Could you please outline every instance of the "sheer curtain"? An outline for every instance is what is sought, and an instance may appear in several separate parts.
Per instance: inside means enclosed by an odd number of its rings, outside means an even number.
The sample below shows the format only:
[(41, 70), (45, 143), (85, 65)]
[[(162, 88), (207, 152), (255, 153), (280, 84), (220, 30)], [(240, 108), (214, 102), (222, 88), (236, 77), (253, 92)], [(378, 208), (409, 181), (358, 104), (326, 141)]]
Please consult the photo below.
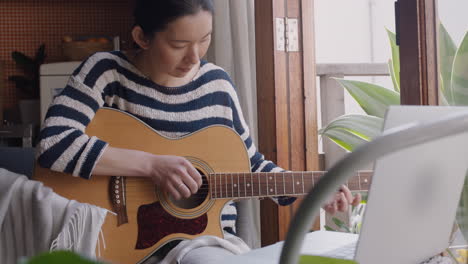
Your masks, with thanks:
[[(255, 54), (255, 46), (254, 1), (248, 0), (214, 0), (214, 6), (215, 12), (213, 33), (211, 46), (207, 55), (208, 60), (225, 69), (230, 75), (237, 88), (238, 93), (244, 116), (249, 126), (253, 140), (257, 143), (257, 120)], [(240, 237), (250, 246), (255, 248), (260, 246), (260, 227), (259, 200), (246, 200), (238, 203), (238, 219), (237, 230)]]

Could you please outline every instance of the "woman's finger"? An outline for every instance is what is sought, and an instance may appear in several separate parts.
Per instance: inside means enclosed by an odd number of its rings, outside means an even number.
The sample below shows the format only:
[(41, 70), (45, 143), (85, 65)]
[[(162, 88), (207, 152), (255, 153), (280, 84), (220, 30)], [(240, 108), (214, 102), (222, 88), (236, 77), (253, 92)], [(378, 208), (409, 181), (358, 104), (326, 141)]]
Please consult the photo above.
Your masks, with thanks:
[(348, 209), (348, 203), (349, 203), (344, 193), (342, 192), (340, 192), (340, 198), (337, 202), (338, 206), (338, 211), (342, 212), (346, 212)]
[(166, 188), (166, 192), (172, 197), (176, 200), (178, 200), (182, 198), (182, 197), (178, 190), (171, 185), (173, 184), (168, 184)]

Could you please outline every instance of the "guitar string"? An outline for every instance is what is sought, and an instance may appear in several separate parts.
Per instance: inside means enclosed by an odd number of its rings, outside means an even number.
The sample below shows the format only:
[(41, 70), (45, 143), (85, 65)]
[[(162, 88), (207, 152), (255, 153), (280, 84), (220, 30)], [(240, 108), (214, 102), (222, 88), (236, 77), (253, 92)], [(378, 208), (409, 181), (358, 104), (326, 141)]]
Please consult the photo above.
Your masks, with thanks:
[[(243, 184), (245, 183), (236, 184), (228, 183), (226, 184), (218, 185), (215, 187), (208, 184), (202, 186), (197, 190), (208, 190), (217, 188), (224, 192), (226, 187), (230, 192), (233, 189), (243, 189), (250, 183)], [(153, 189), (155, 185), (150, 186), (150, 184), (142, 186), (139, 184), (126, 183), (125, 185), (127, 189), (135, 189), (133, 188), (139, 189), (146, 188)], [(274, 182), (269, 183), (262, 182), (260, 183), (255, 183), (251, 184), (246, 188), (255, 188), (259, 186), (263, 188), (267, 186), (270, 190)], [(276, 182), (277, 186), (276, 189), (283, 188), (283, 186), (292, 188), (293, 182), (288, 182), (284, 184)], [(303, 184), (307, 186), (311, 185), (310, 187), (315, 186), (314, 182), (310, 181), (304, 181)], [(359, 185), (359, 182), (348, 182), (344, 184), (348, 187), (355, 185)], [(370, 181), (365, 181), (360, 183), (363, 185), (370, 185)], [(302, 183), (298, 184), (295, 185), (302, 187)], [(249, 187), (253, 185), (255, 187)], [(358, 188), (352, 188), (355, 189), (360, 189)]]
[[(237, 187), (235, 182), (229, 182), (226, 184), (217, 185), (218, 188), (213, 187), (208, 184), (209, 183), (205, 183), (198, 189), (197, 193), (191, 196), (193, 198), (202, 197), (206, 197), (212, 191), (215, 196), (242, 197), (251, 196), (247, 194), (255, 195), (256, 194), (264, 194), (268, 196), (269, 190), (264, 188), (269, 187), (275, 182), (275, 186), (278, 183), (275, 181), (272, 182), (267, 182), (266, 178), (262, 181), (254, 183), (252, 187), (246, 187), (250, 189), (249, 190), (245, 188), (247, 184), (243, 175), (242, 179), (239, 177), (239, 181)], [(126, 187), (127, 191), (139, 191), (140, 193), (144, 190), (152, 192), (156, 192), (155, 187), (149, 187), (149, 189), (142, 189), (141, 184), (135, 185), (131, 185), (138, 179), (127, 179)], [(290, 193), (285, 191), (287, 186), (289, 190), (293, 185), (293, 181), (289, 178), (282, 187), (280, 182), (280, 188), (284, 187), (284, 192), (278, 191), (276, 187), (274, 192), (272, 190), (270, 195), (291, 195), (298, 194), (294, 192), (294, 191)], [(366, 188), (362, 188), (362, 186), (370, 182), (365, 175), (365, 179), (363, 184), (358, 177), (357, 180), (349, 180), (345, 185), (349, 187), (354, 183), (361, 188), (352, 188), (352, 191), (360, 191), (367, 190)], [(312, 185), (307, 187), (308, 189), (312, 187), (316, 179), (311, 178), (307, 179), (302, 183), (305, 185)], [(265, 192), (256, 192), (256, 187), (258, 187)], [(239, 175), (235, 175), (227, 174), (227, 176), (233, 176), (237, 178)], [(277, 173), (282, 176), (284, 173)], [(131, 197), (128, 194), (127, 192), (127, 197)], [(259, 177), (261, 174), (259, 172)], [(144, 187), (148, 188), (147, 186)]]
[[(229, 182), (225, 184), (216, 184), (217, 188), (237, 188), (241, 188), (248, 185), (258, 187), (259, 185), (262, 187), (267, 187), (265, 186), (272, 187), (275, 183), (271, 182), (267, 183), (266, 181), (261, 181), (259, 184), (258, 182), (252, 183), (238, 183), (234, 182), (234, 183)], [(127, 183), (124, 185), (128, 188), (141, 188), (145, 187), (152, 188), (156, 185), (149, 183), (142, 186), (143, 183), (136, 183), (132, 182), (134, 183)], [(303, 181), (304, 185), (317, 185), (311, 180), (305, 180)], [(354, 185), (352, 184), (358, 185), (359, 181), (348, 181), (344, 184), (347, 185)], [(204, 188), (208, 189), (214, 185), (204, 184), (198, 189), (200, 190)], [(287, 181), (284, 185), (286, 186), (291, 185), (296, 182), (294, 181)], [(365, 181), (361, 181), (361, 184), (369, 184), (371, 180), (363, 180)], [(276, 183), (281, 189), (283, 186), (282, 182), (276, 182)], [(299, 183), (299, 185), (302, 185), (302, 179)], [(216, 187), (212, 187), (210, 188), (214, 188)], [(252, 187), (247, 187), (250, 188)]]
[[(235, 189), (221, 192), (215, 192), (209, 188), (205, 188), (203, 189), (199, 189), (196, 194), (191, 195), (190, 198), (202, 198), (207, 197), (211, 192), (214, 196), (218, 196), (221, 198), (247, 197), (254, 196), (283, 196), (288, 195), (292, 196), (300, 194), (304, 194), (308, 192), (309, 188), (307, 188), (307, 192), (296, 192), (298, 193), (290, 192), (285, 193), (280, 191), (273, 192), (275, 191), (268, 192), (268, 190), (263, 189), (262, 193), (257, 191), (256, 189), (252, 190), (243, 191)], [(132, 191), (137, 191), (141, 194), (141, 190), (128, 190), (127, 188), (127, 193), (126, 197), (129, 198), (135, 197), (139, 197), (142, 195), (135, 195)], [(359, 191), (364, 191), (367, 189), (353, 189), (354, 192)], [(151, 188), (149, 191), (155, 194), (156, 189)]]

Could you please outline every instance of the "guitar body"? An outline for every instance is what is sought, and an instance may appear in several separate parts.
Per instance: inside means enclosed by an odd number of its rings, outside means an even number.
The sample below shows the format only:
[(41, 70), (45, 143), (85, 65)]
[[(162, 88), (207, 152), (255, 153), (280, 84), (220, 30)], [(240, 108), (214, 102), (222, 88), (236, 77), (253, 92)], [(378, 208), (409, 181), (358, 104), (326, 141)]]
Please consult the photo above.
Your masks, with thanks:
[[(34, 179), (42, 182), (60, 195), (84, 203), (92, 204), (116, 212), (117, 216), (108, 214), (102, 227), (107, 249), (101, 251), (101, 258), (112, 263), (138, 263), (169, 242), (181, 239), (191, 239), (203, 235), (223, 236), (221, 225), (221, 210), (230, 199), (211, 199), (211, 193), (207, 187), (199, 190), (200, 196), (196, 201), (190, 200), (188, 204), (180, 205), (178, 201), (174, 201), (164, 193), (158, 191), (150, 179), (137, 177), (112, 177), (120, 175), (94, 176), (88, 180), (56, 172), (36, 166)], [(139, 150), (155, 154), (185, 156), (203, 174), (230, 172), (250, 172), (250, 162), (244, 143), (237, 133), (225, 126), (213, 126), (179, 139), (169, 139), (157, 133), (143, 122), (121, 111), (104, 108), (99, 110), (85, 132), (90, 136), (96, 136), (114, 147)], [(209, 185), (208, 178), (204, 177), (205, 183)]]

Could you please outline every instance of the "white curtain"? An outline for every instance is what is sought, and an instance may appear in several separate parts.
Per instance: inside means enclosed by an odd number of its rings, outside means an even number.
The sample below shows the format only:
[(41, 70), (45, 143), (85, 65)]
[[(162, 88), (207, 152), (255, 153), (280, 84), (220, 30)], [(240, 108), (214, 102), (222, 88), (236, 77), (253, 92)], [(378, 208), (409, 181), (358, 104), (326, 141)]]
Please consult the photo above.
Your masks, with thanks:
[[(213, 34), (211, 46), (207, 55), (208, 60), (225, 69), (230, 75), (237, 89), (244, 116), (251, 132), (252, 139), (257, 143), (257, 115), (256, 92), (255, 36), (254, 11), (254, 1), (248, 0), (213, 0), (215, 9)], [(260, 246), (260, 226), (259, 201), (255, 200), (247, 200), (238, 203), (238, 217), (237, 231), (240, 237), (251, 247), (256, 248)]]

